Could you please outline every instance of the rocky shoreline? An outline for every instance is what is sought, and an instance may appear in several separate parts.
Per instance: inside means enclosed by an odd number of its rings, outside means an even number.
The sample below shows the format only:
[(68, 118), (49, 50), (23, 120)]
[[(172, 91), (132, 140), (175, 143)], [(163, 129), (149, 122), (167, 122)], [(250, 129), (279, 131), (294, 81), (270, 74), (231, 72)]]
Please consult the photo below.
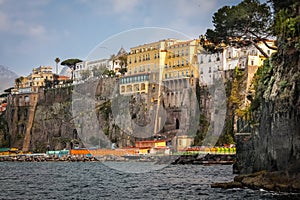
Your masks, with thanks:
[(269, 191), (284, 192), (293, 192), (300, 193), (300, 173), (294, 174), (290, 174), (286, 172), (281, 171), (269, 172), (265, 171), (262, 171), (251, 174), (245, 175), (239, 175), (234, 178), (234, 181), (225, 183), (214, 183), (210, 186), (213, 188), (221, 188), (225, 189), (236, 188), (243, 188), (260, 189), (264, 189)]
[(125, 161), (148, 162), (154, 162), (157, 164), (171, 164), (175, 165), (180, 164), (197, 164), (201, 165), (214, 164), (233, 164), (235, 161), (235, 155), (220, 155), (204, 154), (184, 155), (160, 156), (138, 155), (135, 156), (131, 155), (125, 156), (107, 155), (99, 156), (73, 155), (60, 155), (62, 156), (57, 155), (39, 154), (19, 154), (21, 155), (15, 154), (17, 155), (3, 156), (0, 157), (0, 162), (6, 162), (4, 161), (13, 162), (96, 162), (101, 161), (99, 162), (112, 161)]
[(228, 154), (230, 155), (222, 154), (195, 154), (193, 155), (184, 155), (180, 156), (171, 163), (174, 164), (200, 164), (198, 165), (205, 164), (203, 165), (210, 164), (234, 164), (236, 160), (236, 158), (235, 154)]
[(73, 156), (69, 155), (63, 156), (52, 155), (48, 155), (44, 154), (46, 155), (22, 155), (10, 156), (6, 156), (0, 157), (0, 162), (89, 162), (108, 161), (126, 161), (129, 159), (124, 157), (118, 156), (114, 156), (112, 155), (99, 157), (87, 156)]
[(124, 162), (128, 161), (141, 162), (154, 162), (157, 164), (169, 164), (173, 162), (179, 156), (151, 156), (143, 155), (133, 156), (135, 155), (123, 156), (109, 155), (97, 156), (75, 155), (66, 155), (60, 156), (56, 155), (40, 154), (30, 154), (24, 155), (26, 154), (22, 155), (16, 155), (4, 156), (0, 156), (0, 162), (103, 162), (107, 161)]

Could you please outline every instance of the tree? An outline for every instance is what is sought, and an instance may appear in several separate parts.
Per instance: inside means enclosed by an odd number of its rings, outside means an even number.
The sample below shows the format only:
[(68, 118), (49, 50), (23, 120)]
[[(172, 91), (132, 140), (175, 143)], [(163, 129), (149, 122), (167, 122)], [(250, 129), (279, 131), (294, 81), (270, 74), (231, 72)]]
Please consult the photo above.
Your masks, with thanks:
[(16, 79), (15, 78), (15, 83), (18, 89), (20, 87), (20, 83), (21, 85), (24, 79), (24, 77), (22, 76), (20, 77)]
[(98, 67), (94, 66), (92, 70), (93, 75), (94, 77), (98, 77), (102, 75), (104, 72), (106, 68), (104, 65), (102, 65)]
[(121, 68), (126, 68), (127, 66), (127, 55), (125, 54), (120, 56), (119, 57), (118, 59), (120, 60), (120, 64)]
[(85, 80), (89, 78), (91, 74), (91, 72), (88, 68), (87, 70), (81, 70), (80, 73), (82, 80)]
[(115, 60), (118, 58), (114, 55), (116, 54), (112, 54), (110, 57), (110, 59), (112, 62), (112, 68), (114, 71), (114, 66)]
[(119, 70), (119, 74), (120, 72), (123, 76), (127, 71), (127, 68), (122, 68)]
[(58, 64), (60, 61), (61, 60), (57, 57), (55, 60), (56, 64), (56, 74), (58, 74)]
[(115, 74), (114, 70), (111, 70), (105, 69), (103, 73), (103, 75), (105, 75), (109, 77), (114, 77), (115, 75)]
[(276, 47), (269, 46), (267, 43), (269, 37), (273, 36), (273, 22), (271, 10), (269, 6), (266, 3), (260, 4), (258, 0), (245, 0), (236, 6), (225, 6), (219, 9), (213, 16), (213, 20), (214, 30), (210, 29), (207, 30), (205, 36), (209, 43), (207, 44), (203, 44), (203, 40), (201, 40), (203, 45), (211, 49), (215, 49), (219, 48), (221, 44), (226, 44), (224, 45), (233, 44), (239, 46), (246, 46), (252, 44), (267, 58), (268, 54), (261, 49), (257, 44), (259, 42), (263, 42), (267, 47), (276, 51)]
[(58, 74), (58, 64), (60, 61), (61, 60), (57, 57), (55, 60), (56, 64), (56, 74)]
[(74, 59), (68, 59), (61, 62), (61, 65), (69, 67), (72, 71), (72, 81), (73, 79), (73, 72), (75, 69), (76, 64), (80, 62), (82, 62), (82, 60), (76, 58)]
[(119, 72), (124, 75), (127, 71), (127, 54), (126, 54), (119, 56), (119, 57), (121, 69), (120, 68)]

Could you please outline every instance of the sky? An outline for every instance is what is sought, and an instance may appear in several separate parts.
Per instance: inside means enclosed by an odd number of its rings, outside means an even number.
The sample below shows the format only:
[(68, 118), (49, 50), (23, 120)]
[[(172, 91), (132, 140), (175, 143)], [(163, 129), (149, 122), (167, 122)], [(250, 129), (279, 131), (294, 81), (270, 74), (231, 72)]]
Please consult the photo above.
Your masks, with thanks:
[(59, 57), (61, 61), (70, 58), (78, 58), (85, 61), (96, 49), (106, 51), (107, 55), (116, 54), (119, 48), (123, 47), (127, 50), (140, 42), (144, 43), (159, 39), (173, 38), (182, 36), (191, 39), (198, 38), (200, 35), (205, 33), (207, 28), (212, 28), (212, 16), (218, 9), (226, 5), (237, 5), (242, 0), (132, 0), (0, 0), (0, 64), (7, 67), (21, 76), (27, 75), (31, 72), (33, 68), (43, 65), (55, 67), (55, 58)]

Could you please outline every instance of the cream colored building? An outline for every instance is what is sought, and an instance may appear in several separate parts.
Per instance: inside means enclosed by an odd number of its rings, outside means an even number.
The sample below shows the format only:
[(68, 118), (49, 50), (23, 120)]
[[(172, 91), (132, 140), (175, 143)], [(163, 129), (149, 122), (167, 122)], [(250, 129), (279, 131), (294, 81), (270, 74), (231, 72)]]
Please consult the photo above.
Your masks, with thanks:
[[(167, 39), (151, 43), (146, 44), (131, 48), (127, 58), (128, 66), (128, 70), (127, 75), (121, 78), (120, 87), (120, 94), (143, 93), (155, 92), (158, 88), (158, 84), (173, 90), (177, 90), (175, 80), (178, 81), (178, 85), (193, 85), (195, 80), (190, 77), (199, 78), (197, 53), (199, 45), (199, 40), (191, 40), (187, 41), (172, 39)], [(158, 99), (153, 99), (154, 101)]]
[(174, 137), (172, 143), (175, 148), (175, 150), (180, 152), (181, 151), (186, 151), (187, 149), (188, 148), (192, 146), (194, 142), (194, 136), (182, 135), (178, 135)]
[(157, 89), (157, 85), (162, 81), (162, 77), (163, 71), (166, 61), (167, 47), (177, 42), (177, 40), (173, 39), (168, 39), (146, 44), (131, 48), (127, 58), (127, 75), (122, 77), (120, 81), (120, 94), (143, 93), (148, 93), (151, 89), (153, 92)]
[(53, 82), (54, 78), (54, 75), (52, 71), (52, 67), (50, 66), (41, 66), (37, 68), (35, 68), (33, 69), (31, 74), (26, 77), (21, 77), (19, 78), (20, 82), (18, 82), (18, 86), (16, 83), (13, 93), (37, 93), (40, 87), (44, 87), (47, 81)]
[(164, 68), (163, 73), (163, 77), (164, 91), (165, 95), (164, 102), (167, 107), (179, 107), (184, 106), (190, 102), (184, 100), (187, 95), (186, 93), (189, 88), (195, 88), (198, 81), (199, 76), (198, 67), (199, 64), (197, 55), (199, 48), (199, 40), (191, 40), (187, 41), (181, 41), (167, 47), (167, 54)]

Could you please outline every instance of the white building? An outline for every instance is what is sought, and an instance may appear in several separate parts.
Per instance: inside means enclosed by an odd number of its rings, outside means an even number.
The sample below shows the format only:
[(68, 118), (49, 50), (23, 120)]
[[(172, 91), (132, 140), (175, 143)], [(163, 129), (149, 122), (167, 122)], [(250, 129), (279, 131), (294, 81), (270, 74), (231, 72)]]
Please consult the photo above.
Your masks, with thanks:
[[(256, 71), (258, 67), (263, 65), (265, 58), (255, 46), (251, 45), (251, 46), (240, 48), (231, 47), (231, 46), (224, 47), (222, 52), (212, 54), (204, 51), (198, 53), (199, 67), (200, 76), (199, 80), (201, 85), (209, 85), (213, 84), (214, 78), (218, 78), (221, 74), (220, 72), (225, 72), (230, 70), (234, 70), (237, 66), (240, 69), (245, 69), (251, 67), (256, 69), (251, 70)], [(264, 50), (269, 56), (276, 51), (268, 49), (262, 42), (257, 45)], [(274, 45), (274, 41), (268, 41), (270, 46)]]
[(84, 79), (95, 77), (99, 77), (103, 72), (106, 69), (114, 71), (117, 74), (122, 67), (125, 67), (125, 63), (121, 63), (123, 62), (120, 58), (121, 56), (125, 56), (128, 54), (127, 53), (124, 48), (122, 48), (118, 51), (117, 55), (113, 58), (107, 59), (109, 58), (95, 60), (83, 61), (76, 64), (75, 69), (73, 73), (73, 80), (76, 82), (81, 81)]
[(83, 61), (76, 64), (75, 69), (73, 73), (73, 80), (77, 82), (85, 78), (83, 77), (84, 73), (88, 71), (87, 75), (90, 75), (87, 77), (97, 77), (99, 73), (97, 72), (101, 72), (100, 73), (104, 71), (104, 69), (110, 69), (111, 67), (112, 62), (108, 59), (102, 59), (98, 60), (88, 61)]

